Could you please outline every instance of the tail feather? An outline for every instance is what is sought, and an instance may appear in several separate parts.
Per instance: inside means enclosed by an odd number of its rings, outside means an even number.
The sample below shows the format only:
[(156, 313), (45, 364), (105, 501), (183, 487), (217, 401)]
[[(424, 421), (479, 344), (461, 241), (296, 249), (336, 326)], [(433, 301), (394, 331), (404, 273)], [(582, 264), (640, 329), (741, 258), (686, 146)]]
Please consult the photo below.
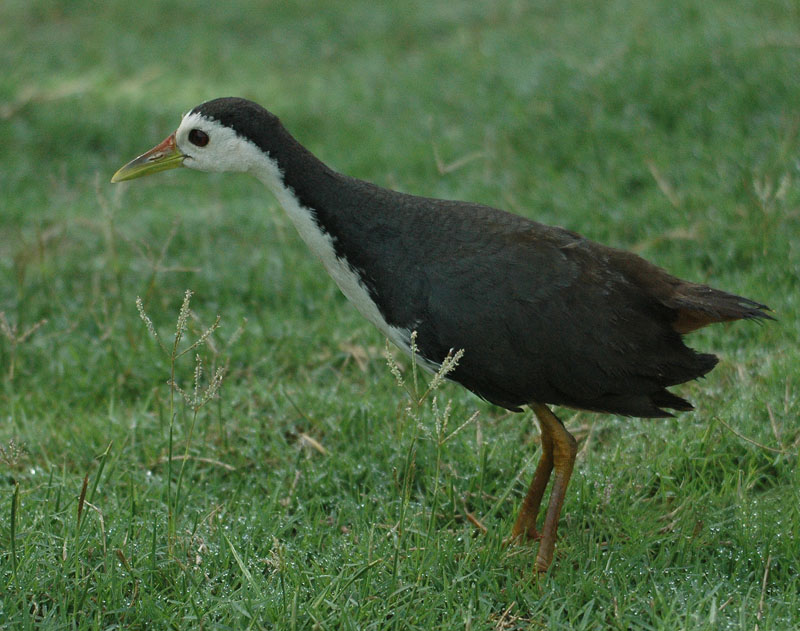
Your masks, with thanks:
[(666, 390), (662, 390), (651, 395), (650, 399), (653, 405), (661, 409), (670, 409), (678, 411), (690, 411), (694, 409), (693, 405), (688, 401)]
[(667, 306), (677, 310), (677, 317), (673, 324), (673, 328), (679, 333), (684, 334), (700, 328), (709, 324), (744, 319), (765, 319), (774, 320), (772, 316), (767, 313), (770, 309), (765, 305), (743, 297), (702, 285), (687, 283), (679, 288), (668, 302)]

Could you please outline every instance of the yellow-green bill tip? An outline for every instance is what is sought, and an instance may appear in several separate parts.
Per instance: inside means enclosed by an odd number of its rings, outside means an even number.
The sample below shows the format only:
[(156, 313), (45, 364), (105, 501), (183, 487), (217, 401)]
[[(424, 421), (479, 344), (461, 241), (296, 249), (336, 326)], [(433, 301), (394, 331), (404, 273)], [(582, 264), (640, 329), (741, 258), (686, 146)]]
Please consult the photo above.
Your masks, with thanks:
[(115, 183), (133, 179), (181, 166), (185, 156), (178, 150), (175, 140), (175, 135), (173, 134), (154, 148), (131, 161), (119, 169), (111, 178), (111, 182)]

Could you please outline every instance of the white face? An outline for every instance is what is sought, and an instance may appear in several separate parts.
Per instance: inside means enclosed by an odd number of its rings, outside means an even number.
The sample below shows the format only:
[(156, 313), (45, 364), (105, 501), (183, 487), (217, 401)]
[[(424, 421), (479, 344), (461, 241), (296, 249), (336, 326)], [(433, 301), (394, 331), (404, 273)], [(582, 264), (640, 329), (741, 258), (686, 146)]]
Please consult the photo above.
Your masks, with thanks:
[(205, 172), (253, 172), (263, 168), (265, 156), (253, 143), (237, 135), (235, 131), (213, 120), (196, 113), (189, 113), (184, 117), (175, 133), (176, 144), (180, 152), (184, 155), (183, 166)]

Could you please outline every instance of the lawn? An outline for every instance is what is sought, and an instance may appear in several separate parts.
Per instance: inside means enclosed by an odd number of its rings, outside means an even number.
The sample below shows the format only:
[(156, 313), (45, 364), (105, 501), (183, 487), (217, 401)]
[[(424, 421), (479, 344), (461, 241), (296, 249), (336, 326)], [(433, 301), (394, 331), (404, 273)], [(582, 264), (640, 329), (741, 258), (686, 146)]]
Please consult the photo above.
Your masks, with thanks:
[[(800, 5), (789, 0), (504, 2), (317, 3), (175, 1), (168, 3), (8, 0), (0, 3), (0, 556), (0, 629), (760, 629), (795, 629), (800, 623), (800, 319)], [(337, 170), (407, 192), (487, 203), (638, 253), (679, 275), (769, 303), (777, 321), (733, 323), (691, 334), (692, 346), (720, 354), (720, 364), (707, 378), (675, 388), (698, 408), (669, 420), (641, 420), (556, 410), (580, 442), (579, 460), (563, 510), (554, 566), (540, 578), (533, 573), (536, 545), (503, 547), (538, 458), (538, 431), (531, 413), (509, 414), (448, 383), (423, 396), (426, 378), (393, 348), (404, 384), (391, 373), (384, 339), (345, 301), (262, 184), (243, 175), (209, 175), (181, 170), (122, 185), (108, 183), (116, 168), (172, 133), (184, 112), (203, 100), (228, 94), (252, 98), (274, 111), (298, 139)]]

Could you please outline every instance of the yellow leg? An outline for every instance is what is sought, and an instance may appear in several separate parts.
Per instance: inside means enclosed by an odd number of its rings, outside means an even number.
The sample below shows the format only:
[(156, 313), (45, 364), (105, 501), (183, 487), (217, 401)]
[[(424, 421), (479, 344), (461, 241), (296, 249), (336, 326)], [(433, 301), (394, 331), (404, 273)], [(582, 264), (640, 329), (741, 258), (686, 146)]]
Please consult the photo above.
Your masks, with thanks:
[[(545, 405), (539, 404), (530, 405), (537, 417), (541, 431), (542, 455), (512, 531), (511, 540), (523, 537), (541, 539), (536, 561), (536, 570), (541, 573), (548, 569), (553, 557), (558, 520), (563, 504), (567, 487), (572, 473), (577, 452), (577, 443), (559, 420)], [(553, 485), (541, 535), (537, 532), (536, 523), (543, 495), (553, 470), (555, 474)]]
[(556, 416), (546, 406), (537, 404), (532, 406), (542, 427), (548, 427), (553, 443), (553, 466), (555, 473), (541, 539), (536, 561), (536, 571), (545, 572), (549, 567), (553, 557), (558, 521), (577, 454), (577, 444), (574, 438), (566, 429)]
[(519, 512), (511, 534), (511, 539), (514, 540), (524, 536), (529, 539), (539, 539), (540, 536), (536, 528), (537, 519), (543, 494), (550, 478), (553, 467), (553, 441), (549, 426), (540, 422), (541, 434), (541, 443), (542, 453), (527, 493)]

